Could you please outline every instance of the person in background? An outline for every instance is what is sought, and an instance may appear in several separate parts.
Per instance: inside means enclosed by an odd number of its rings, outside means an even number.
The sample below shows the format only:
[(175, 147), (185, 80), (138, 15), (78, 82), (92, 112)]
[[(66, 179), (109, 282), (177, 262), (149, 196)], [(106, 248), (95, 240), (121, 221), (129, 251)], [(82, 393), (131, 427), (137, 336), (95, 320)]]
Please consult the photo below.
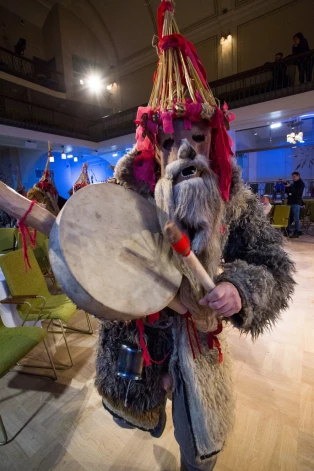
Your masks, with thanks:
[(290, 232), (292, 228), (291, 228), (293, 221), (295, 225), (294, 232), (288, 237), (293, 238), (298, 238), (302, 233), (300, 230), (300, 209), (303, 204), (302, 197), (305, 186), (304, 182), (300, 177), (300, 173), (296, 171), (292, 173), (292, 177), (293, 183), (291, 184), (287, 182), (285, 186), (288, 197), (288, 204), (290, 207), (290, 217), (289, 221), (288, 232)]
[(278, 180), (274, 186), (273, 193), (273, 199), (275, 204), (278, 203), (282, 203), (282, 199), (283, 201), (285, 197), (285, 186), (282, 180), (283, 179), (278, 179)]
[[(311, 58), (306, 56), (306, 57), (301, 58), (294, 63), (298, 66), (299, 74), (299, 82), (304, 83), (306, 78), (306, 81), (312, 81), (312, 76), (313, 62)], [(307, 40), (301, 32), (298, 33), (293, 36), (294, 44), (292, 47), (292, 54), (299, 54), (304, 53), (310, 51), (310, 48)]]
[(270, 197), (267, 195), (263, 195), (261, 199), (261, 203), (263, 207), (263, 211), (266, 216), (269, 215), (272, 209), (272, 206), (270, 202)]
[(288, 86), (288, 77), (286, 71), (286, 63), (282, 61), (283, 57), (283, 53), (282, 52), (278, 52), (275, 56), (275, 61), (273, 65), (272, 74), (272, 89), (274, 90), (283, 88), (287, 86)]

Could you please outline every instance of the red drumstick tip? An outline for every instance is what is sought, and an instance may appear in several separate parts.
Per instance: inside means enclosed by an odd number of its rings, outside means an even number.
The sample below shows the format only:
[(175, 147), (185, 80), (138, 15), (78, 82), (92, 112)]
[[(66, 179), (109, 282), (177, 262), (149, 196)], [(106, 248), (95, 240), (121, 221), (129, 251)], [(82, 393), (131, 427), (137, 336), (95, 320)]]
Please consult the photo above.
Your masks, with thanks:
[(165, 233), (174, 251), (180, 255), (185, 257), (189, 255), (191, 250), (190, 245), (190, 241), (187, 235), (180, 230), (175, 223), (171, 222), (167, 222), (165, 226)]

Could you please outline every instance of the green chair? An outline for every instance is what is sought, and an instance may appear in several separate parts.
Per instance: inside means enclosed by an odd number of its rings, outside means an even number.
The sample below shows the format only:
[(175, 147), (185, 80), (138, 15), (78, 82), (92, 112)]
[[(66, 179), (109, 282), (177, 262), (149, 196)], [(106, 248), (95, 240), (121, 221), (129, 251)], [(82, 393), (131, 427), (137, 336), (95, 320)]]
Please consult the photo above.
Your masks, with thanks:
[(11, 228), (0, 228), (0, 253), (6, 253), (15, 250), (16, 246), (16, 243), (17, 229)]
[[(51, 366), (54, 372), (54, 376), (53, 379), (57, 379), (57, 375), (49, 350), (45, 341), (45, 337), (48, 335), (46, 330), (39, 327), (20, 327), (8, 328), (4, 326), (0, 317), (0, 378), (2, 377), (23, 358), (36, 346), (42, 341), (43, 341)], [(2, 419), (0, 414), (0, 429), (2, 436), (0, 439), (0, 446), (8, 443), (8, 436)], [(6, 300), (1, 302), (5, 304)], [(42, 366), (40, 367), (44, 369), (46, 367)]]
[(25, 270), (23, 251), (20, 249), (0, 257), (0, 267), (4, 275), (13, 299), (16, 304), (19, 300), (28, 302), (28, 306), (26, 303), (18, 305), (17, 310), (24, 322), (27, 321), (49, 320), (58, 322), (61, 330), (54, 333), (62, 333), (70, 360), (69, 367), (73, 366), (72, 359), (66, 337), (63, 323), (67, 324), (76, 312), (77, 308), (65, 294), (55, 295), (50, 294), (44, 277), (37, 262), (32, 249), (28, 246), (28, 253), (31, 269)]
[(290, 206), (282, 205), (276, 205), (274, 209), (274, 213), (273, 214), (271, 223), (272, 227), (273, 227), (277, 229), (284, 229), (288, 237), (288, 233), (287, 228), (289, 224), (290, 208)]
[[(45, 276), (51, 279), (56, 290), (57, 291), (61, 290), (61, 288), (59, 284), (56, 280), (53, 273), (50, 263), (49, 256), (49, 240), (50, 239), (46, 238), (43, 243), (42, 248), (44, 252), (47, 266), (48, 268), (48, 272)], [(89, 314), (85, 312), (85, 313), (88, 329), (80, 329), (72, 327), (66, 326), (66, 330), (70, 330), (74, 332), (90, 335), (94, 334), (93, 333), (93, 329), (89, 316)]]

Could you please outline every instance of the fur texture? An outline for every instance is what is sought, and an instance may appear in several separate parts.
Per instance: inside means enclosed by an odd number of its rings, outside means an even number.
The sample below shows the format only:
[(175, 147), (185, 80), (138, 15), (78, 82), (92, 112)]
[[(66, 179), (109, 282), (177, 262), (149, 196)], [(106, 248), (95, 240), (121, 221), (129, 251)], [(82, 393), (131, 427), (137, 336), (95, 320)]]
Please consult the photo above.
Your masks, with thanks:
[[(135, 345), (139, 346), (138, 334), (135, 325), (132, 323), (127, 326), (123, 323), (106, 321), (102, 323), (99, 339), (96, 369), (96, 379), (95, 384), (108, 409), (136, 426), (149, 430), (153, 429), (158, 424), (160, 409), (164, 406), (166, 393), (160, 386), (161, 377), (167, 371), (168, 361), (160, 365), (154, 364), (150, 367), (143, 370), (143, 381), (130, 381), (116, 375), (116, 368), (121, 344)], [(172, 348), (172, 341), (171, 326), (163, 330), (148, 326), (144, 326), (147, 340), (147, 344), (151, 357), (155, 360), (162, 360)]]
[[(283, 238), (268, 223), (256, 198), (242, 183), (240, 170), (233, 162), (230, 201), (224, 205), (220, 197), (216, 178), (204, 158), (183, 147), (180, 159), (167, 167), (166, 176), (157, 183), (155, 193), (161, 226), (170, 217), (175, 219), (184, 230), (188, 232), (202, 264), (212, 276), (216, 276), (216, 282), (229, 281), (236, 286), (241, 296), (243, 307), (240, 313), (231, 317), (230, 322), (244, 332), (250, 332), (254, 339), (278, 320), (281, 311), (286, 308), (294, 288), (293, 272), (295, 267), (282, 248)], [(232, 393), (231, 366), (224, 334), (219, 335), (224, 357), (223, 363), (218, 363), (217, 349), (209, 350), (206, 346), (206, 334), (199, 333), (203, 354), (194, 362), (183, 318), (176, 315), (173, 330), (173, 349), (169, 367), (174, 379), (174, 388), (179, 368), (185, 382), (194, 438), (199, 456), (206, 456), (221, 449), (233, 422), (234, 408)], [(147, 368), (144, 383), (133, 383), (128, 400), (128, 407), (124, 406), (127, 383), (115, 375), (115, 368), (120, 342), (127, 340), (138, 342), (136, 333), (116, 323), (105, 323), (101, 332), (98, 355), (96, 385), (108, 408), (135, 425), (150, 430), (157, 422), (160, 408), (164, 406), (165, 394), (160, 388), (160, 379), (164, 370), (157, 365)], [(198, 301), (203, 294), (203, 290), (192, 276), (182, 265), (184, 275), (180, 293), (182, 299), (195, 317), (211, 318), (211, 311), (199, 305)], [(123, 158), (116, 168), (115, 176), (119, 183), (149, 196), (149, 192), (135, 182), (132, 172), (132, 161), (135, 155), (134, 151)], [(148, 344), (151, 355), (157, 359), (159, 348), (161, 358), (169, 346), (169, 336), (165, 344), (162, 339), (166, 332), (155, 331), (155, 337), (146, 329)], [(201, 177), (185, 181), (181, 187), (173, 185), (178, 173), (190, 163), (202, 168)], [(216, 275), (219, 266), (223, 269), (221, 275)]]
[[(245, 189), (242, 189), (243, 200), (247, 204), (238, 215), (236, 208), (229, 208), (229, 213), (237, 215), (231, 219), (229, 226), (229, 235), (227, 243), (224, 249), (224, 259), (226, 263), (223, 267), (223, 273), (217, 278), (217, 282), (228, 281), (236, 286), (240, 294), (243, 306), (241, 311), (229, 319), (238, 328), (246, 332), (250, 332), (254, 339), (268, 328), (273, 326), (280, 316), (280, 312), (286, 309), (294, 289), (294, 266), (282, 247), (283, 239), (280, 233), (271, 227), (264, 214), (261, 206), (255, 197)], [(234, 200), (238, 201), (242, 191)]]
[(40, 204), (40, 203), (45, 204), (46, 209), (54, 215), (57, 216), (58, 212), (58, 208), (54, 208), (54, 207), (48, 195), (36, 185), (34, 185), (33, 188), (29, 189), (28, 193), (27, 194), (27, 198), (32, 201), (33, 200)]

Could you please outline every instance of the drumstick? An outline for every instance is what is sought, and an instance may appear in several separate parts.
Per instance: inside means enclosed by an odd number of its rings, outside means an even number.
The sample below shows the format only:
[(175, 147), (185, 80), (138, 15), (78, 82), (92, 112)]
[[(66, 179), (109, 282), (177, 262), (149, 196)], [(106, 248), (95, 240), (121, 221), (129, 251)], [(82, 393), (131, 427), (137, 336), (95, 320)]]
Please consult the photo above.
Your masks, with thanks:
[(170, 221), (165, 224), (165, 233), (173, 249), (177, 253), (183, 257), (185, 262), (189, 267), (196, 278), (201, 284), (207, 292), (211, 291), (215, 288), (215, 284), (199, 261), (194, 253), (191, 249), (190, 245), (190, 241), (187, 235), (182, 232), (175, 223)]
[[(0, 208), (11, 216), (19, 220), (23, 217), (29, 208), (31, 203), (28, 199), (19, 194), (14, 190), (6, 185), (2, 182), (0, 182)], [(26, 219), (26, 224), (48, 236), (56, 219), (51, 213), (37, 204), (35, 204)]]

